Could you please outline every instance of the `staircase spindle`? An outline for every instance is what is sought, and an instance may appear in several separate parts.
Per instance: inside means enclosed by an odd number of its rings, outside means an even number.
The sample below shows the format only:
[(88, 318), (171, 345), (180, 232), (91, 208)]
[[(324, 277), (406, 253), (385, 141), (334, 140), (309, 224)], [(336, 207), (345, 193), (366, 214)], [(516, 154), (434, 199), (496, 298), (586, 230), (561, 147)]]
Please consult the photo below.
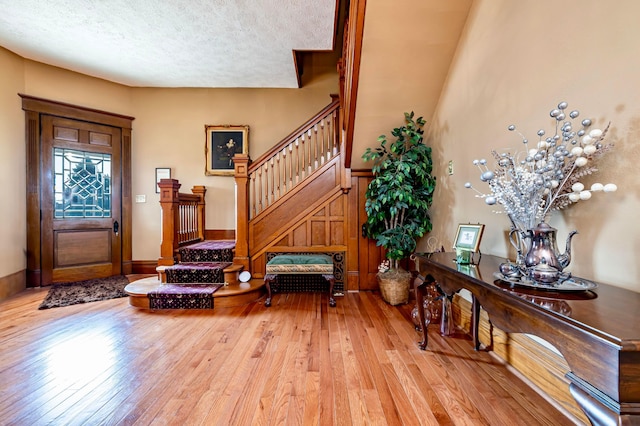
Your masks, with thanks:
[(269, 167), (268, 171), (270, 171), (270, 187), (271, 203), (272, 205), (275, 201), (275, 192), (274, 190), (275, 184), (274, 162), (273, 157), (269, 163)]
[(296, 139), (295, 144), (296, 151), (295, 158), (295, 163), (296, 175), (295, 184), (298, 184), (300, 180), (300, 165), (299, 144), (299, 139)]
[(280, 162), (281, 160), (280, 156), (281, 152), (278, 152), (276, 158), (276, 170), (277, 174), (276, 181), (276, 195), (278, 199), (281, 197), (281, 166)]
[(252, 218), (256, 216), (257, 215), (256, 206), (256, 174), (252, 173), (250, 177), (251, 184), (250, 189), (250, 217)]
[(258, 200), (258, 213), (262, 211), (264, 206), (263, 207), (262, 188), (263, 185), (262, 180), (262, 168), (261, 168), (259, 169), (258, 170), (258, 192), (257, 196)]

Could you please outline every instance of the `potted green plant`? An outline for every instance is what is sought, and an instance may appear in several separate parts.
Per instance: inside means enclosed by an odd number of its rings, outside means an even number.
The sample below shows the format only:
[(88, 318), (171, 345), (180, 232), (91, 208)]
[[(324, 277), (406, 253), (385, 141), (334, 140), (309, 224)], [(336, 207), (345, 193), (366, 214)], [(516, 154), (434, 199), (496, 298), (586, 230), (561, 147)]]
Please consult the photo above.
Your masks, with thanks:
[(432, 170), (431, 148), (425, 145), (423, 139), (425, 121), (422, 116), (414, 120), (414, 112), (405, 113), (405, 123), (402, 127), (394, 128), (391, 133), (393, 140), (388, 140), (385, 135), (378, 136), (379, 148), (367, 148), (362, 157), (365, 161), (373, 161), (372, 171), (374, 176), (367, 189), (365, 209), (368, 217), (364, 227), (364, 234), (368, 237), (376, 240), (376, 244), (385, 249), (387, 261), (379, 269), (378, 277), (383, 298), (392, 305), (406, 303), (408, 299), (411, 273), (399, 267), (399, 262), (407, 257), (415, 251), (417, 239), (433, 228), (428, 211), (432, 203), (436, 180), (431, 174)]

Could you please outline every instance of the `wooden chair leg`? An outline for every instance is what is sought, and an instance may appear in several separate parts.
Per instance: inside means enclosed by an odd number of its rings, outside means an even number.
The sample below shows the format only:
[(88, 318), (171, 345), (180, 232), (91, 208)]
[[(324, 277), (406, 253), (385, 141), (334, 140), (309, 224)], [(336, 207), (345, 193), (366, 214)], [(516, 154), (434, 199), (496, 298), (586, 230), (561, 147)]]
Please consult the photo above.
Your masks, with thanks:
[(328, 281), (329, 281), (329, 306), (332, 307), (336, 307), (336, 301), (334, 297), (334, 293), (333, 293), (335, 282), (335, 277), (332, 275), (323, 275), (324, 278)]
[(266, 274), (264, 278), (264, 280), (267, 290), (267, 297), (265, 301), (265, 307), (271, 307), (272, 297), (271, 282), (275, 281), (277, 275), (273, 274)]

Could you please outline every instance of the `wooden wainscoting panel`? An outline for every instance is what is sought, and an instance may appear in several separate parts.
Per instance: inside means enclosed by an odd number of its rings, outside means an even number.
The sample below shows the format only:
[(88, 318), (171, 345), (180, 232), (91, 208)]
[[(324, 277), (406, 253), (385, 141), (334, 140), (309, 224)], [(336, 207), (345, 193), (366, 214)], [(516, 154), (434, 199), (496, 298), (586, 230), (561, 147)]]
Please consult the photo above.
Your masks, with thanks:
[(322, 220), (310, 220), (308, 222), (310, 238), (311, 245), (329, 245), (329, 234), (327, 231), (327, 225), (326, 221)]
[[(481, 311), (481, 317), (479, 329), (479, 335), (481, 343), (496, 355), (510, 365), (535, 387), (561, 409), (586, 424), (590, 423), (572, 396), (569, 390), (569, 383), (565, 376), (570, 370), (565, 360), (560, 354), (525, 334), (514, 333), (510, 334), (499, 329), (491, 324), (485, 311)], [(468, 332), (470, 328), (471, 318), (471, 303), (457, 294), (454, 298), (453, 312), (456, 324)]]
[(302, 223), (290, 232), (288, 241), (287, 246), (293, 246), (300, 247), (309, 245), (308, 240), (307, 223)]

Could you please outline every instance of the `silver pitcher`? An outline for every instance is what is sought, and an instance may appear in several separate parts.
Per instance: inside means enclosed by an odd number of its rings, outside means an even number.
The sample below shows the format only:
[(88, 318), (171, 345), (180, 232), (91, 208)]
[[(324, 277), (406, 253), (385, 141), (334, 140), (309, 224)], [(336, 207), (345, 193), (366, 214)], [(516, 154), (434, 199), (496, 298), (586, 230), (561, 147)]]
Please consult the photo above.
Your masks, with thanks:
[(556, 238), (556, 234), (557, 230), (542, 221), (538, 226), (526, 232), (524, 237), (530, 240), (529, 251), (526, 253), (524, 261), (527, 268), (534, 268), (543, 263), (548, 267), (557, 269), (559, 273), (570, 264), (571, 258), (571, 240), (574, 235), (578, 233), (576, 230), (570, 232), (567, 238), (565, 253), (560, 254), (557, 247)]

